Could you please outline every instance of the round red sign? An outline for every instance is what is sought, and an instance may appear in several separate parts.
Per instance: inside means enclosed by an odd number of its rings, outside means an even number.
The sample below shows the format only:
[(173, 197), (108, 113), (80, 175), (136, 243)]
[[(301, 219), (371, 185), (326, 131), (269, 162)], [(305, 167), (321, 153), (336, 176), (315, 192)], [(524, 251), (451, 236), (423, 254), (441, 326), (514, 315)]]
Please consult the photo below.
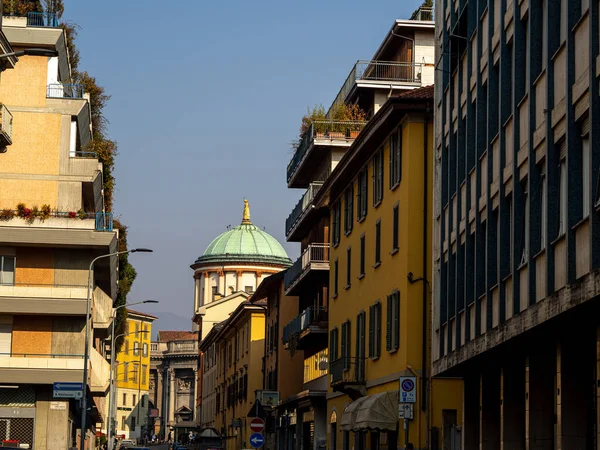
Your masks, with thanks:
[(260, 418), (253, 418), (251, 422), (250, 423), (250, 427), (253, 432), (258, 433), (262, 432), (264, 429), (265, 424), (263, 420)]

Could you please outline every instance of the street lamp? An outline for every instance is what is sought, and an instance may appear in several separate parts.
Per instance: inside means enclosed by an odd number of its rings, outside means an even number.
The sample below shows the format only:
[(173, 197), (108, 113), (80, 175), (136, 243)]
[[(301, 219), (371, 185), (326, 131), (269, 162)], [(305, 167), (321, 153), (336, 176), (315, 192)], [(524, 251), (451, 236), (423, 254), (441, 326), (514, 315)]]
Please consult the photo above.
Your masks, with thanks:
[(107, 433), (109, 445), (108, 446), (109, 450), (112, 450), (113, 444), (111, 432), (112, 430), (112, 409), (115, 401), (114, 394), (115, 396), (113, 369), (115, 354), (116, 354), (115, 347), (115, 323), (117, 316), (117, 310), (121, 308), (140, 304), (153, 303), (160, 303), (156, 300), (145, 300), (145, 301), (130, 303), (118, 306), (112, 310), (114, 315), (112, 322), (111, 341), (110, 380), (109, 385), (109, 397), (108, 416)]
[(90, 308), (92, 288), (93, 274), (93, 270), (95, 262), (101, 259), (124, 254), (139, 252), (152, 252), (152, 249), (142, 248), (138, 248), (130, 250), (115, 252), (98, 256), (91, 261), (89, 266), (88, 273), (87, 303), (86, 308), (85, 336), (84, 349), (84, 364), (82, 388), (81, 417), (81, 425), (80, 448), (84, 450), (85, 446), (87, 407), (87, 388), (88, 370), (89, 348), (89, 342), (90, 338), (89, 334), (89, 324), (91, 312), (91, 308)]

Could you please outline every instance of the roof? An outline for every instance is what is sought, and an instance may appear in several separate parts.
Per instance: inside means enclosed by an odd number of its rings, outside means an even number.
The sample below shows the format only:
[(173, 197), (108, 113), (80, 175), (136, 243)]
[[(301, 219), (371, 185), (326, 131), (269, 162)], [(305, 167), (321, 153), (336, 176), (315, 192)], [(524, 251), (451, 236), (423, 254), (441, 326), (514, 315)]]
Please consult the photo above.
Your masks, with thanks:
[(184, 331), (158, 331), (158, 342), (166, 342), (184, 340), (197, 340), (198, 336), (198, 332)]
[(397, 96), (398, 98), (411, 99), (419, 99), (434, 100), (434, 85), (430, 85), (424, 87), (407, 91)]
[(127, 308), (126, 310), (129, 314), (141, 316), (155, 320), (159, 319), (158, 318), (157, 316), (151, 315), (150, 314), (137, 311)]
[(283, 267), (289, 267), (292, 263), (282, 245), (271, 235), (252, 224), (249, 213), (249, 208), (246, 201), (243, 220), (241, 224), (217, 236), (208, 246), (202, 255), (196, 260), (194, 265), (206, 263), (225, 263), (229, 262), (240, 263), (268, 264)]

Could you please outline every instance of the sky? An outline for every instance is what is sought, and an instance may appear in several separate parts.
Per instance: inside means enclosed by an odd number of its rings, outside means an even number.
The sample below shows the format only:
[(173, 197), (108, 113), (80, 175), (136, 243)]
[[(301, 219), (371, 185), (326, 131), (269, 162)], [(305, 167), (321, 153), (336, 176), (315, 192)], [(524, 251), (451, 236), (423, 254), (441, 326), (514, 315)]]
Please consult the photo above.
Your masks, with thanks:
[(302, 115), (315, 104), (330, 105), (357, 59), (370, 59), (396, 19), (406, 19), (421, 2), (417, 0), (381, 0), (376, 2), (352, 0), (239, 0), (221, 1), (109, 0), (97, 1), (65, 0), (64, 20), (81, 27), (76, 43), (82, 56), (79, 69), (88, 71), (112, 98), (105, 109), (109, 137), (118, 142), (119, 154), (116, 163), (115, 215), (128, 226), (128, 247), (149, 247), (155, 252), (130, 255), (138, 275), (127, 301), (158, 300), (159, 304), (138, 306), (140, 310), (160, 316), (155, 329), (190, 329), (193, 310), (193, 272), (189, 267), (216, 236), (241, 222), (244, 197), (249, 200), (253, 223), (277, 238), (294, 261), (299, 253), (299, 243), (285, 243), (285, 220), (304, 191), (286, 188), (286, 168), (292, 154), (289, 143), (297, 137)]

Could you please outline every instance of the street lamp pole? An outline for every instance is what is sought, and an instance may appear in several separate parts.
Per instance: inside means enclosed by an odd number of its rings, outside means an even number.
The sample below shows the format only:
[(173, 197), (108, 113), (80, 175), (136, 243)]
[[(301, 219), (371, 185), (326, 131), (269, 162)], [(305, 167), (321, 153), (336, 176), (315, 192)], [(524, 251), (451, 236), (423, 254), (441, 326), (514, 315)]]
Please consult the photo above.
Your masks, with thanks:
[(113, 370), (114, 364), (114, 359), (116, 354), (115, 343), (115, 323), (117, 316), (117, 311), (121, 308), (140, 304), (153, 303), (160, 303), (156, 300), (146, 300), (144, 301), (131, 303), (118, 306), (112, 310), (114, 315), (111, 326), (111, 354), (110, 367), (109, 396), (107, 433), (108, 443), (108, 450), (113, 450), (114, 442), (112, 436), (113, 420), (112, 422), (113, 412), (113, 408), (115, 401), (115, 397), (114, 374)]
[(124, 254), (139, 252), (152, 252), (152, 250), (145, 248), (138, 248), (130, 250), (110, 253), (96, 257), (90, 263), (88, 271), (88, 282), (87, 295), (86, 314), (85, 331), (84, 354), (84, 365), (82, 387), (81, 416), (81, 425), (80, 448), (81, 450), (85, 450), (86, 423), (87, 413), (87, 390), (88, 368), (89, 351), (90, 329), (89, 324), (91, 312), (91, 300), (94, 264), (100, 259), (107, 258)]

